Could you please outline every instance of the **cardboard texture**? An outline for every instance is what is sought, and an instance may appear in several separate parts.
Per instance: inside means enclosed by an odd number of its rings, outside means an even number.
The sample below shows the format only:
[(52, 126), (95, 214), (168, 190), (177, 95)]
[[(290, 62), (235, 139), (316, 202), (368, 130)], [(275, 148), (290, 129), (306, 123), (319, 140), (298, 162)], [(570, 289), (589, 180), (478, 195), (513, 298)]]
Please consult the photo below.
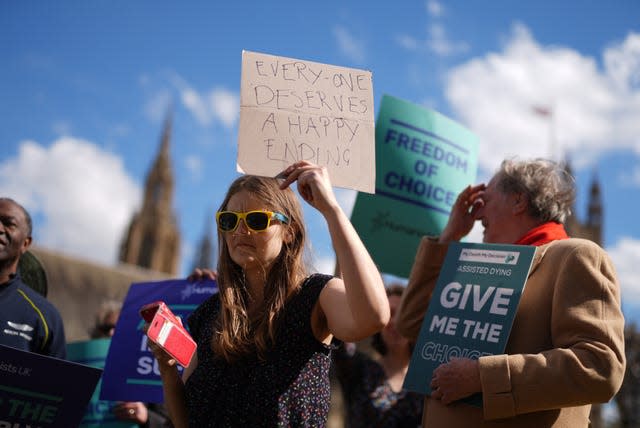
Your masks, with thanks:
[(334, 185), (370, 193), (375, 191), (375, 163), (374, 112), (372, 78), (371, 72), (367, 71), (246, 51), (242, 51), (241, 101), (238, 143), (238, 170), (244, 173), (265, 176), (274, 176), (294, 162), (304, 160), (327, 167)]

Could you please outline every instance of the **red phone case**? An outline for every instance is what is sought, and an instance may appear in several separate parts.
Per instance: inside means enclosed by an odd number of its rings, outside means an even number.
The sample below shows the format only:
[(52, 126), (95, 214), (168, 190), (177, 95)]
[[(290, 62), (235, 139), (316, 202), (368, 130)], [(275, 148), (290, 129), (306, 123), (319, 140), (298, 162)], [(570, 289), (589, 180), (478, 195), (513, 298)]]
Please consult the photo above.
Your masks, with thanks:
[(182, 325), (179, 319), (175, 316), (164, 302), (158, 301), (143, 306), (140, 310), (140, 314), (149, 324), (147, 332), (148, 338), (161, 347), (177, 361), (181, 365), (185, 367), (189, 364), (197, 347), (196, 343)]

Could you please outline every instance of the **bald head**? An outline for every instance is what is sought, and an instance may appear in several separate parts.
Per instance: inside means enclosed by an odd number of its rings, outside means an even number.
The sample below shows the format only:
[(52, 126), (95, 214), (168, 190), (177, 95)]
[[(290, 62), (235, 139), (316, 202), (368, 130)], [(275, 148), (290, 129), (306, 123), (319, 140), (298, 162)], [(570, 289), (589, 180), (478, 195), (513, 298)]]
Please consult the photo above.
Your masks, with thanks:
[(3, 283), (9, 279), (10, 275), (16, 272), (18, 263), (21, 256), (29, 247), (31, 243), (32, 226), (31, 217), (22, 205), (9, 198), (2, 197), (0, 200), (0, 282)]
[(10, 198), (6, 197), (0, 197), (0, 203), (6, 202), (12, 204), (22, 211), (27, 229), (27, 233), (30, 238), (32, 235), (32, 219), (28, 211), (20, 204), (14, 200)]

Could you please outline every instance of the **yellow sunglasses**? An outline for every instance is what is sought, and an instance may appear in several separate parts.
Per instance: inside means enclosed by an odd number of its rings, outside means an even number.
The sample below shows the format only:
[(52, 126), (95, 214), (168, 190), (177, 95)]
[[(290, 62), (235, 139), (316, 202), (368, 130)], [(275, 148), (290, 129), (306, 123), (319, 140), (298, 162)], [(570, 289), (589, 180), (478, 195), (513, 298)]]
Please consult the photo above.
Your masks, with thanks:
[(239, 224), (240, 219), (243, 219), (249, 230), (256, 232), (263, 232), (270, 226), (272, 218), (286, 224), (290, 221), (287, 216), (279, 212), (267, 211), (250, 211), (246, 212), (224, 211), (218, 211), (216, 214), (216, 220), (218, 228), (222, 231), (227, 232), (232, 232), (236, 230)]

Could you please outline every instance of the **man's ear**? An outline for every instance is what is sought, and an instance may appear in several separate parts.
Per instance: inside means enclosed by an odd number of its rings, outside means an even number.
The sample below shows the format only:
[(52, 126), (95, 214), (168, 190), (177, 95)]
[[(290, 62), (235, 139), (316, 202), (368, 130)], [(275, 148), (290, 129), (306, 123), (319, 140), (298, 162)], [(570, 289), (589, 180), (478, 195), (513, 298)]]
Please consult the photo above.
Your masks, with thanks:
[(24, 242), (23, 242), (20, 254), (22, 255), (23, 254), (28, 250), (32, 242), (32, 237), (30, 236), (26, 238), (25, 238)]
[(529, 202), (525, 195), (521, 193), (514, 194), (514, 203), (512, 209), (513, 215), (520, 215), (526, 213), (528, 208)]

